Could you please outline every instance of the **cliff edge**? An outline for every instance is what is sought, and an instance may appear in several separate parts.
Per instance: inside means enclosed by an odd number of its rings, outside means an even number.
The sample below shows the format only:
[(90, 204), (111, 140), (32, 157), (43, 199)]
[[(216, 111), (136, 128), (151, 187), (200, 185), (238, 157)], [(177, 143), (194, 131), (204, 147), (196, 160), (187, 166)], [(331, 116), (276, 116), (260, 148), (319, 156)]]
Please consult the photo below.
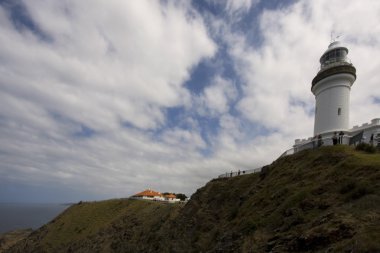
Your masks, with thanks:
[(197, 191), (186, 205), (174, 204), (122, 199), (97, 202), (79, 203), (72, 206), (48, 224), (37, 230), (5, 252), (380, 252), (380, 153), (368, 154), (346, 146), (334, 146), (300, 152), (294, 155), (283, 157), (264, 167), (261, 173), (213, 180)]

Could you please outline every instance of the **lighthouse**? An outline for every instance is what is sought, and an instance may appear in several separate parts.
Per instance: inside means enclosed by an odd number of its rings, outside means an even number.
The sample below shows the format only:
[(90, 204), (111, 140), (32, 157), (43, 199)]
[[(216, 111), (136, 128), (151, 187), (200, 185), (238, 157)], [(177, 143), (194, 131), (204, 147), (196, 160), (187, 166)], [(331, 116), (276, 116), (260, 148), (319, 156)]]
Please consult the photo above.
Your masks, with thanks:
[(356, 79), (356, 69), (347, 58), (348, 50), (340, 41), (333, 41), (322, 55), (320, 59), (320, 68), (317, 74), (312, 81), (311, 90), (315, 97), (315, 109), (314, 137), (300, 139), (296, 139), (292, 148), (284, 152), (282, 155), (287, 155), (307, 149), (312, 149), (324, 146), (335, 145), (333, 139), (336, 135), (333, 133), (337, 132), (341, 137), (339, 144), (354, 145), (364, 142), (380, 149), (380, 118), (374, 118), (369, 123), (365, 123), (361, 125), (356, 125), (349, 129), (350, 103), (350, 94), (351, 88)]
[(349, 115), (350, 93), (351, 87), (356, 79), (356, 69), (347, 58), (348, 50), (340, 41), (335, 41), (330, 44), (328, 48), (323, 54), (320, 59), (320, 69), (319, 71), (312, 81), (312, 85), (311, 90), (315, 97), (316, 102), (315, 109), (314, 136), (320, 135), (329, 135), (330, 133), (349, 130)]

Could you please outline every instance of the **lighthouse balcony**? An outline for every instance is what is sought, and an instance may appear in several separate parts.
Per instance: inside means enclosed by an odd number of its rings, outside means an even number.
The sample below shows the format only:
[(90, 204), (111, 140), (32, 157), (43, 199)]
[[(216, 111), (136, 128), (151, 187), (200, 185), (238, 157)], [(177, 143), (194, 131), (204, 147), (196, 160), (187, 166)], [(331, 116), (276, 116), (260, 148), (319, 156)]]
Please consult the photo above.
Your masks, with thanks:
[(344, 73), (353, 75), (355, 79), (354, 80), (356, 79), (356, 70), (354, 66), (351, 63), (347, 62), (335, 62), (337, 63), (330, 64), (325, 68), (321, 69), (312, 81), (312, 88), (320, 81), (325, 78), (336, 74), (342, 74)]

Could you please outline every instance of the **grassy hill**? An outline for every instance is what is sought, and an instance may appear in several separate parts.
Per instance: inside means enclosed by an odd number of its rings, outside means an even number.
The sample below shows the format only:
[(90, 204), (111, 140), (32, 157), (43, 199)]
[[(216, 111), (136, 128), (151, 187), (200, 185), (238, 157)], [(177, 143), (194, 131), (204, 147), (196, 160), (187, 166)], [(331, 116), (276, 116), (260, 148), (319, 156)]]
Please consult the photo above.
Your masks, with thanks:
[(31, 235), (8, 251), (11, 252), (107, 252), (111, 251), (122, 252), (134, 252), (137, 247), (141, 252), (145, 252), (146, 247), (144, 245), (154, 246), (151, 234), (166, 227), (162, 225), (176, 216), (182, 205), (171, 205), (164, 203), (145, 201), (121, 199), (110, 200), (95, 202), (81, 202), (68, 208), (61, 214), (49, 223), (38, 230), (34, 231)]
[(261, 173), (229, 178), (213, 180), (195, 193), (185, 206), (135, 200), (114, 200), (75, 204), (47, 225), (36, 231), (6, 252), (380, 252), (380, 153), (367, 154), (345, 146), (336, 146), (300, 152), (294, 155), (281, 158), (264, 168)]

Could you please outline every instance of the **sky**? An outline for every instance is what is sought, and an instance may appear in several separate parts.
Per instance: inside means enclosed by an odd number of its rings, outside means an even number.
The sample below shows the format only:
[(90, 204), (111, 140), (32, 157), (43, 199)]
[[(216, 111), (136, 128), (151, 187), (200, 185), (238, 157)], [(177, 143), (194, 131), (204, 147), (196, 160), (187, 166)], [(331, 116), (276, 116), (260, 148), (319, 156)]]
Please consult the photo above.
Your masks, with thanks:
[(135, 1), (113, 0), (0, 0), (0, 202), (69, 202), (127, 197), (148, 188), (163, 192), (179, 192), (190, 195), (210, 180), (225, 172), (257, 168), (270, 163), (293, 145), (295, 139), (311, 137), (313, 132), (315, 99), (310, 90), (311, 81), (318, 71), (320, 58), (334, 36), (341, 35), (340, 39), (349, 49), (348, 56), (357, 70), (357, 79), (351, 90), (351, 105), (350, 126), (358, 125), (380, 116), (380, 0), (298, 0), (192, 0), (141, 0)]

